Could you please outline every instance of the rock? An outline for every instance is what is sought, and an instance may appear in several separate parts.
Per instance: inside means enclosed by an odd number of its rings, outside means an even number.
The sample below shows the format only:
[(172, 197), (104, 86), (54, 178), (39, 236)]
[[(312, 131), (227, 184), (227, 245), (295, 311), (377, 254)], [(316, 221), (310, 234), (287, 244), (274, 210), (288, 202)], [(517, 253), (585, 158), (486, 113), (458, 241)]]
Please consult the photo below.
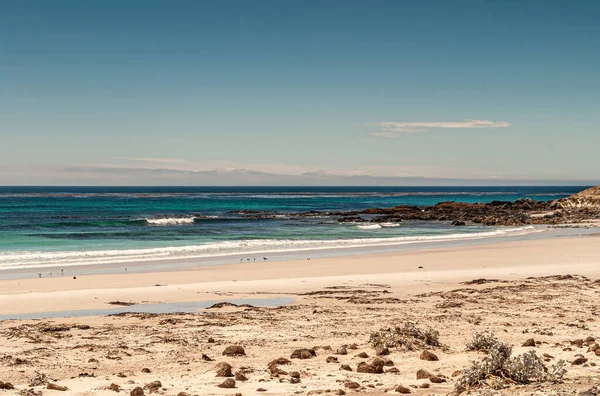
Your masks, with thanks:
[(583, 341), (586, 343), (592, 343), (596, 341), (595, 337), (589, 336)]
[(345, 384), (346, 388), (355, 390), (360, 388), (362, 386), (356, 382), (350, 381), (345, 382)]
[(192, 395), (186, 392), (180, 392), (176, 395), (179, 396), (192, 396)]
[(365, 358), (363, 359), (369, 358), (369, 356), (366, 352), (362, 352), (354, 356), (360, 358)]
[(143, 368), (142, 371), (142, 373), (151, 373), (151, 370), (148, 368)]
[(302, 349), (298, 349), (294, 351), (291, 355), (292, 360), (293, 359), (308, 359), (312, 358), (316, 356), (316, 352), (312, 349), (308, 349), (304, 348)]
[(289, 382), (292, 384), (297, 384), (301, 382), (300, 378), (292, 377)]
[(300, 378), (300, 373), (296, 371), (293, 371), (295, 372), (291, 372), (290, 375), (289, 373), (290, 377), (295, 378)]
[(99, 363), (99, 361), (98, 360), (94, 358), (90, 358), (88, 361), (88, 363)]
[(456, 221), (452, 221), (451, 225), (454, 226), (464, 226), (467, 224), (463, 221), (455, 220)]
[(432, 361), (438, 361), (439, 359), (435, 354), (430, 351), (426, 350), (425, 350), (421, 353), (420, 358), (421, 360)]
[(329, 363), (338, 363), (338, 358), (333, 356), (330, 356), (326, 358), (326, 362)]
[(395, 389), (396, 392), (403, 394), (407, 394), (411, 393), (411, 390), (408, 388), (402, 385), (398, 385)]
[(130, 396), (144, 396), (144, 390), (140, 387), (136, 387), (130, 392)]
[(156, 380), (145, 385), (144, 388), (150, 391), (150, 393), (154, 393), (159, 389), (163, 386), (162, 385), (160, 381)]
[(457, 370), (452, 373), (452, 377), (462, 376), (461, 375), (463, 374), (462, 370)]
[(435, 384), (444, 383), (447, 382), (445, 381), (447, 380), (439, 376), (432, 376), (428, 379), (433, 383), (437, 383)]
[(421, 370), (418, 370), (416, 376), (417, 380), (422, 379), (428, 379), (432, 377), (434, 375), (423, 369), (419, 369)]
[(209, 343), (215, 343), (215, 341), (213, 337), (209, 337), (207, 341)]
[(420, 385), (419, 388), (424, 389), (426, 389), (430, 388), (430, 384), (428, 383), (424, 383)]
[(224, 350), (222, 354), (225, 356), (246, 356), (246, 354), (244, 348), (238, 345), (230, 345)]
[(581, 364), (587, 363), (588, 359), (583, 357), (577, 357), (572, 363), (572, 365), (583, 365)]
[(107, 389), (115, 392), (119, 392), (121, 391), (121, 387), (118, 385), (114, 383), (110, 383), (112, 384), (108, 386)]
[(237, 371), (235, 374), (235, 380), (238, 381), (243, 382), (248, 380), (248, 379), (242, 371)]
[(201, 358), (203, 359), (201, 360), (208, 361), (214, 361), (214, 359), (210, 358), (208, 355), (204, 354), (202, 354)]
[(260, 387), (262, 388), (257, 388), (256, 391), (259, 392), (266, 392), (267, 390), (267, 389)]
[(344, 364), (340, 366), (340, 370), (348, 371), (352, 371), (351, 367), (349, 365), (345, 364)]
[(361, 373), (382, 374), (383, 372), (383, 365), (375, 365), (371, 363), (362, 362), (357, 365), (357, 367), (356, 372)]
[(3, 390), (12, 390), (14, 389), (14, 385), (8, 382), (4, 382), (0, 381), (0, 389)]
[(216, 377), (232, 377), (233, 375), (232, 370), (232, 366), (229, 364), (225, 362), (220, 362), (215, 366), (216, 370)]
[(234, 379), (230, 378), (228, 379), (227, 379), (223, 382), (220, 384), (216, 387), (229, 389), (231, 388), (235, 388), (236, 387), (236, 383)]
[(386, 373), (394, 374), (398, 374), (400, 371), (396, 368), (394, 367), (386, 371)]
[(117, 373), (117, 377), (121, 378), (125, 378), (128, 376), (126, 375), (122, 372), (118, 372), (120, 373)]
[(390, 352), (388, 348), (381, 345), (380, 345), (376, 348), (375, 352), (377, 356), (386, 356), (390, 354)]
[(62, 391), (66, 391), (69, 389), (65, 386), (60, 386), (53, 383), (50, 383), (47, 385), (47, 389), (51, 390)]
[(271, 361), (268, 365), (268, 367), (270, 367), (280, 365), (287, 365), (292, 363), (290, 360), (283, 357), (281, 357)]
[(535, 339), (531, 338), (527, 340), (521, 345), (524, 347), (536, 347)]
[(347, 350), (346, 348), (342, 346), (343, 347), (338, 348), (335, 353), (338, 355), (347, 355)]

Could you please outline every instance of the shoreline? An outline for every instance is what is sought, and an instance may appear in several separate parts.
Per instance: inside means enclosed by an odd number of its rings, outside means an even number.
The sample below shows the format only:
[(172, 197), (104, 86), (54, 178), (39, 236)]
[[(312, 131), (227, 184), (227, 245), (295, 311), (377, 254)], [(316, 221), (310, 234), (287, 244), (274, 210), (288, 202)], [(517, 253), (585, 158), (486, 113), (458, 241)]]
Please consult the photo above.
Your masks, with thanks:
[(365, 283), (384, 283), (399, 287), (408, 292), (433, 284), (442, 285), (453, 282), (478, 278), (491, 278), (514, 279), (540, 275), (575, 273), (588, 276), (600, 276), (600, 252), (596, 247), (600, 236), (578, 236), (580, 237), (547, 238), (473, 245), (328, 257), (280, 262), (258, 262), (212, 266), (200, 266), (190, 269), (157, 272), (118, 274), (98, 274), (74, 278), (67, 276), (63, 277), (8, 280), (0, 281), (0, 313), (13, 314), (110, 308), (109, 301), (125, 301), (159, 303), (173, 303), (262, 296), (290, 296), (313, 289), (339, 284), (358, 285)]

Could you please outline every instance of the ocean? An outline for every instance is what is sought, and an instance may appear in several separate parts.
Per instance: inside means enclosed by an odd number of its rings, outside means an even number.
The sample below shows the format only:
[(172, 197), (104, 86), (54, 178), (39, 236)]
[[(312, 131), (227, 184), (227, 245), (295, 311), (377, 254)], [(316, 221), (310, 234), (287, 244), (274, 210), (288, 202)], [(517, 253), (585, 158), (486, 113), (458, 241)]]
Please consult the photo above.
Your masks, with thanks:
[[(430, 205), (449, 200), (467, 202), (513, 201), (522, 198), (552, 200), (566, 197), (587, 187), (177, 187), (0, 187), (0, 271), (29, 268), (33, 269), (134, 262), (180, 258), (218, 257), (232, 255), (245, 255), (253, 260), (261, 260), (270, 253), (319, 249), (404, 244), (427, 240), (438, 241), (480, 238), (529, 232), (533, 227), (489, 227), (477, 225), (454, 227), (446, 222), (429, 222), (407, 221), (400, 223), (369, 224), (339, 223), (334, 219), (319, 216), (298, 218), (293, 213), (313, 211), (349, 211), (406, 204), (411, 205)], [(242, 211), (270, 211), (268, 218), (257, 218), (235, 212)]]

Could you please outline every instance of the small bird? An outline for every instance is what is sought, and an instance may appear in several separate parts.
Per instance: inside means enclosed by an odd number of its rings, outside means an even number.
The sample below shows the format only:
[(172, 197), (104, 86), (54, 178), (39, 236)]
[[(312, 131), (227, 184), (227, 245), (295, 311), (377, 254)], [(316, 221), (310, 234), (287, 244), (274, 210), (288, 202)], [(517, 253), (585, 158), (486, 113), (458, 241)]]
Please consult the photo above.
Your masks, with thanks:
[(262, 258), (264, 259), (262, 260), (267, 261), (267, 258), (265, 257)]

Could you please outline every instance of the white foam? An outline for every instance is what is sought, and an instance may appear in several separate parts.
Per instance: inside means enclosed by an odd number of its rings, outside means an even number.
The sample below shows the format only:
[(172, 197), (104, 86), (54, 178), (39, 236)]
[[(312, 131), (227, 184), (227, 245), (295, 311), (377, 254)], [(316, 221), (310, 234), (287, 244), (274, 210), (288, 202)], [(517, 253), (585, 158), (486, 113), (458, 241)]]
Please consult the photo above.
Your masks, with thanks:
[(172, 225), (177, 225), (190, 224), (194, 223), (195, 217), (183, 217), (181, 218), (152, 218), (148, 219), (148, 218), (144, 219), (148, 224), (153, 225), (165, 226)]
[(0, 253), (0, 270), (27, 268), (88, 265), (135, 262), (174, 259), (188, 259), (208, 257), (217, 257), (238, 254), (255, 254), (276, 253), (311, 250), (367, 247), (386, 246), (459, 240), (472, 240), (508, 236), (515, 236), (544, 231), (544, 229), (531, 226), (514, 228), (501, 228), (493, 231), (429, 236), (410, 236), (391, 238), (375, 238), (332, 240), (267, 240), (231, 241), (185, 246), (139, 249), (81, 251), (23, 252), (6, 252)]
[(357, 227), (361, 229), (380, 229), (383, 227), (379, 224), (368, 224), (366, 225), (358, 225)]
[(379, 224), (383, 227), (393, 228), (391, 227), (400, 227), (401, 224), (400, 223), (388, 222), (384, 222)]

